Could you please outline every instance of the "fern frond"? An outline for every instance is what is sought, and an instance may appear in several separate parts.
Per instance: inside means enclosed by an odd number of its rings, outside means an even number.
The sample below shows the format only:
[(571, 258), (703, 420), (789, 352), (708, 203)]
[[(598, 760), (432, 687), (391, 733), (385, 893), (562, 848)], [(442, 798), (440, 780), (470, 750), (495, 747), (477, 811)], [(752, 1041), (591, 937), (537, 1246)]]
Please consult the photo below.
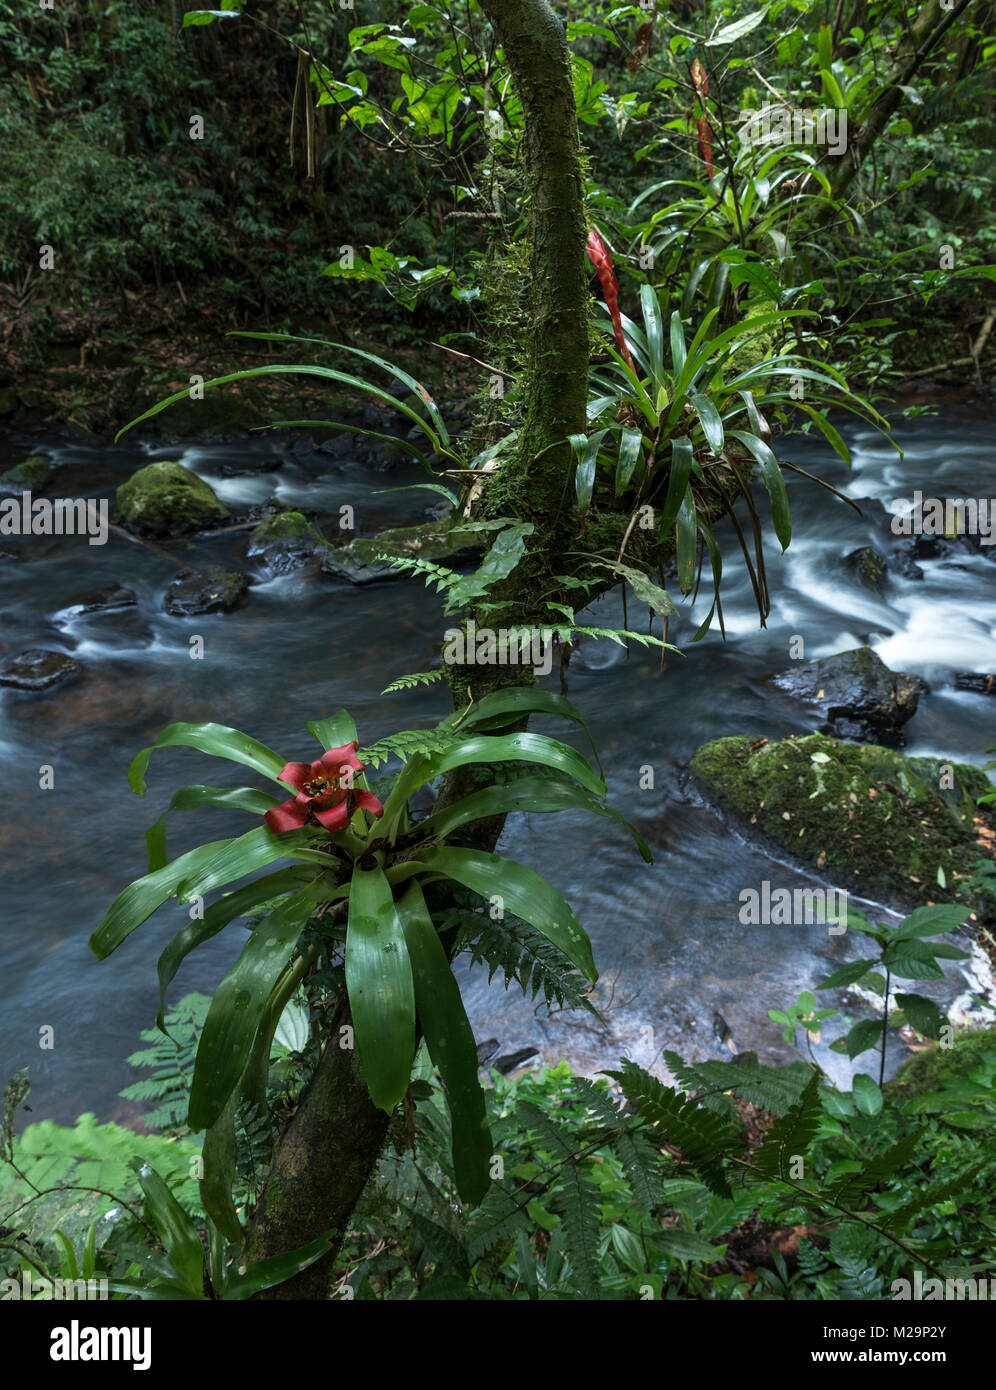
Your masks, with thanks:
[(542, 934), (520, 919), (510, 915), (496, 921), (483, 913), (451, 910), (440, 917), (441, 928), (458, 924), (460, 928), (454, 952), (469, 950), (473, 963), (487, 963), (489, 984), (500, 968), (504, 973), (506, 990), (515, 980), (526, 996), (535, 999), (541, 991), (548, 1008), (583, 1009), (599, 1019), (599, 1014), (589, 998), (590, 984), (570, 959)]
[(448, 568), (426, 559), (379, 552), (374, 558), (397, 569), (406, 570), (423, 578), (427, 586), (435, 583), (439, 592), (451, 588), (462, 581), (463, 576)]
[(376, 767), (397, 756), (403, 763), (413, 756), (441, 752), (460, 736), (458, 732), (446, 727), (438, 727), (433, 729), (403, 731), (389, 736), (359, 751), (358, 758), (366, 765)]
[(955, 1195), (974, 1185), (986, 1163), (978, 1163), (972, 1165), (956, 1176), (944, 1182), (926, 1187), (909, 1201), (887, 1213), (877, 1224), (886, 1229), (903, 1226), (920, 1213), (948, 1200)]
[(387, 686), (381, 693), (386, 694), (431, 684), (445, 677), (446, 673), (443, 667), (431, 671), (419, 673), (409, 673), (398, 678)]
[(812, 1073), (806, 1063), (797, 1063), (787, 1067), (771, 1067), (760, 1064), (740, 1066), (729, 1062), (708, 1060), (697, 1064), (685, 1063), (679, 1055), (666, 1050), (662, 1055), (672, 1073), (687, 1091), (699, 1091), (698, 1098), (702, 1104), (718, 1113), (732, 1115), (736, 1111), (724, 1092), (735, 1092), (744, 1100), (776, 1116), (784, 1115), (799, 1099)]
[(819, 1095), (819, 1077), (814, 1071), (798, 1102), (773, 1124), (753, 1160), (754, 1169), (763, 1176), (771, 1178), (787, 1178), (792, 1158), (806, 1152), (816, 1132), (822, 1113), (822, 1107)]
[(599, 1277), (599, 1244), (601, 1217), (599, 1192), (576, 1164), (568, 1163), (565, 1167), (560, 1192), (564, 1206), (562, 1219), (573, 1282), (583, 1298), (597, 1301), (602, 1295)]
[(629, 1180), (636, 1203), (642, 1211), (650, 1214), (660, 1203), (661, 1165), (659, 1153), (644, 1134), (632, 1130), (619, 1132), (609, 1143), (622, 1164)]
[(920, 1132), (913, 1131), (875, 1157), (859, 1173), (849, 1173), (834, 1189), (831, 1194), (834, 1201), (847, 1207), (873, 1188), (886, 1181), (907, 1164), (922, 1137)]

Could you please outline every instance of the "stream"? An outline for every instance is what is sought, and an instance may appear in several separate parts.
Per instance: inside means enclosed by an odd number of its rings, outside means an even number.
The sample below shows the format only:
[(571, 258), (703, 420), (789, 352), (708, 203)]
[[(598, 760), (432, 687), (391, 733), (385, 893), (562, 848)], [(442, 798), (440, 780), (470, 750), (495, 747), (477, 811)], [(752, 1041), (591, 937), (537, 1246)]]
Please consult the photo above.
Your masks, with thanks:
[[(4, 1074), (30, 1066), (32, 1118), (71, 1122), (84, 1111), (127, 1121), (136, 1113), (117, 1093), (138, 1076), (124, 1061), (157, 1013), (156, 957), (186, 918), (187, 907), (169, 902), (103, 964), (88, 951), (87, 938), (117, 892), (146, 869), (143, 834), (180, 784), (241, 784), (239, 769), (186, 748), (165, 750), (152, 759), (144, 801), (127, 789), (128, 761), (169, 722), (214, 720), (243, 729), (293, 760), (316, 754), (304, 722), (348, 707), (363, 743), (435, 722), (448, 711), (443, 686), (380, 694), (393, 679), (432, 667), (446, 626), (441, 600), (411, 577), (359, 588), (303, 569), (277, 578), (245, 559), (246, 532), (164, 543), (179, 559), (244, 568), (255, 580), (244, 604), (231, 613), (184, 619), (163, 612), (161, 594), (176, 572), (166, 560), (113, 534), (103, 547), (79, 537), (1, 538), (13, 557), (0, 562), (0, 657), (38, 646), (72, 652), (84, 676), (40, 696), (0, 690), (4, 894), (0, 927), (0, 1057)], [(627, 1055), (647, 1066), (669, 1047), (694, 1060), (751, 1049), (768, 1062), (793, 1056), (767, 1015), (856, 955), (853, 937), (820, 927), (746, 926), (739, 921), (740, 893), (764, 882), (792, 889), (813, 881), (741, 839), (687, 783), (684, 768), (701, 743), (730, 733), (775, 739), (814, 728), (815, 714), (759, 682), (790, 665), (790, 641), (802, 636), (808, 661), (868, 642), (891, 668), (925, 677), (932, 687), (906, 731), (906, 751), (982, 764), (996, 739), (996, 699), (953, 688), (953, 671), (996, 671), (996, 550), (922, 560), (923, 579), (894, 578), (883, 599), (863, 588), (843, 560), (857, 546), (893, 547), (889, 515), (872, 502), (861, 516), (815, 485), (792, 473), (787, 476), (795, 538), (784, 556), (767, 530), (772, 613), (761, 631), (748, 579), (729, 522), (716, 531), (724, 550), (725, 643), (716, 627), (697, 645), (689, 642), (711, 601), (706, 580), (691, 615), (670, 627), (683, 656), (635, 646), (582, 642), (569, 671), (569, 695), (584, 715), (605, 769), (611, 803), (635, 822), (655, 854), (646, 866), (621, 826), (580, 812), (509, 817), (502, 852), (541, 871), (568, 897), (593, 943), (604, 1023), (582, 1014), (554, 1014), (463, 961), (458, 968), (476, 1037), (497, 1039), (506, 1054), (535, 1044), (543, 1058), (594, 1073)], [(98, 446), (36, 432), (0, 439), (0, 472), (37, 451), (50, 455), (59, 470), (46, 495), (106, 497), (134, 470), (155, 459), (175, 458), (201, 475), (235, 513), (271, 498), (320, 514), (328, 536), (344, 503), (353, 506), (358, 533), (423, 519), (432, 493), (388, 490), (425, 480), (417, 465), (373, 466), (277, 435), (240, 442)], [(850, 471), (817, 436), (780, 440), (777, 452), (858, 500), (926, 496), (996, 497), (996, 432), (991, 414), (950, 411), (897, 425), (903, 460), (870, 428), (839, 425), (855, 455)], [(170, 995), (213, 990), (243, 945), (244, 933), (234, 924), (185, 961)], [(244, 816), (197, 810), (172, 816), (170, 854), (251, 826)], [(947, 963), (946, 980), (926, 989), (947, 1006), (990, 984), (979, 960)], [(84, 617), (55, 616), (82, 596), (115, 583), (137, 590), (138, 607)], [(623, 626), (618, 589), (588, 610), (590, 624)], [(837, 1078), (847, 1078), (848, 1063), (825, 1047), (844, 1027), (835, 1019), (815, 1052)], [(544, 719), (534, 726), (586, 750), (584, 733)], [(629, 601), (629, 625), (645, 630), (646, 614)], [(870, 1016), (869, 1005), (850, 995), (851, 1017)], [(203, 637), (204, 659), (191, 659), (190, 636)], [(263, 471), (227, 477), (222, 470), (247, 465)], [(53, 768), (54, 789), (38, 785), (45, 766)], [(54, 1028), (54, 1047), (38, 1046), (44, 1028)], [(889, 1070), (905, 1055), (892, 1039)], [(557, 670), (542, 683), (559, 690)]]

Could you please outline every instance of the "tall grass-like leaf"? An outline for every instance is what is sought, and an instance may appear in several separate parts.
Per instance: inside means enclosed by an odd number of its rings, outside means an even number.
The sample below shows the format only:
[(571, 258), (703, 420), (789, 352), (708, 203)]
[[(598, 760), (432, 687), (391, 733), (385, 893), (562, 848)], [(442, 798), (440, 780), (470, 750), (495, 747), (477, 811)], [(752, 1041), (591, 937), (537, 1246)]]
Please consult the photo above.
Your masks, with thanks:
[(161, 733), (154, 744), (140, 751), (131, 763), (128, 776), (131, 790), (142, 796), (146, 791), (145, 775), (152, 752), (162, 747), (188, 746), (211, 755), (225, 758), (251, 768), (280, 785), (279, 775), (287, 761), (258, 741), (236, 729), (215, 723), (180, 723), (169, 724)]
[(783, 474), (776, 458), (770, 447), (758, 437), (742, 431), (730, 430), (729, 434), (744, 444), (760, 465), (770, 501), (775, 532), (784, 552), (791, 540), (791, 521), (787, 494)]
[(685, 366), (687, 358), (687, 352), (681, 315), (676, 309), (671, 315), (670, 324), (670, 338), (672, 365), (676, 376), (680, 378)]
[(629, 484), (638, 460), (643, 437), (641, 430), (628, 426), (623, 428), (619, 446), (615, 482), (615, 491), (617, 496), (623, 492)]
[(578, 458), (575, 477), (575, 488), (579, 509), (584, 513), (590, 505), (594, 482), (598, 451), (608, 431), (604, 428), (587, 438), (583, 435), (570, 435), (570, 441)]
[(656, 290), (649, 284), (641, 285), (640, 296), (647, 341), (650, 372), (655, 391), (659, 390), (664, 381), (664, 358), (663, 327)]
[(668, 485), (660, 527), (660, 535), (665, 535), (676, 518), (687, 490), (694, 456), (694, 452), (691, 439), (687, 436), (681, 436), (672, 440), (671, 465)]
[(257, 1293), (285, 1282), (298, 1275), (328, 1253), (332, 1245), (329, 1233), (293, 1251), (283, 1253), (249, 1265), (244, 1274), (234, 1274), (229, 1277), (221, 1294), (222, 1301), (248, 1300)]
[(721, 417), (715, 404), (709, 396), (701, 393), (694, 393), (689, 397), (697, 413), (708, 445), (718, 457), (724, 447), (724, 431)]
[(146, 1199), (150, 1216), (159, 1233), (168, 1256), (186, 1288), (198, 1297), (203, 1296), (204, 1252), (197, 1229), (158, 1173), (147, 1164), (143, 1164), (138, 1174), (138, 1180)]
[(415, 1003), (429, 1053), (442, 1079), (451, 1116), (454, 1175), (460, 1199), (478, 1206), (489, 1188), (489, 1167), (492, 1148), (484, 1095), (479, 1082), (476, 1042), (462, 1002), (459, 988), (418, 884), (414, 882), (396, 906), (407, 946), (413, 980)]
[(691, 589), (694, 581), (696, 550), (697, 550), (696, 511), (692, 490), (690, 486), (686, 488), (676, 520), (677, 536), (676, 558), (681, 592), (687, 594)]
[(411, 962), (390, 883), (380, 867), (367, 870), (355, 868), (350, 886), (345, 971), (360, 1067), (374, 1105), (390, 1114), (408, 1089), (415, 1047), (415, 997)]
[(187, 1122), (194, 1132), (214, 1126), (242, 1076), (268, 997), (285, 965), (322, 891), (321, 880), (317, 880), (274, 909), (253, 932), (237, 961), (216, 990), (202, 1033), (195, 1062)]
[(589, 939), (563, 896), (550, 884), (532, 869), (498, 855), (475, 850), (446, 847), (420, 851), (418, 860), (397, 866), (390, 874), (397, 883), (414, 873), (431, 872), (450, 878), (487, 899), (500, 898), (503, 908), (526, 921), (555, 945), (594, 983), (597, 977)]

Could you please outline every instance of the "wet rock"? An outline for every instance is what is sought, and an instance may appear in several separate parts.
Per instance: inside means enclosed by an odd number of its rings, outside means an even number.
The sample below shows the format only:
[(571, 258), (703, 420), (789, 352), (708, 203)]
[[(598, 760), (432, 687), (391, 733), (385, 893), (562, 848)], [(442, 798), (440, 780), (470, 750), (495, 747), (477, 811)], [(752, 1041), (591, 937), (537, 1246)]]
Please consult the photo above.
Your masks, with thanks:
[(52, 615), (52, 622), (66, 622), (84, 615), (116, 611), (137, 606), (137, 595), (135, 591), (125, 586), (115, 585), (105, 589), (91, 593)]
[(890, 671), (870, 647), (865, 646), (796, 667), (769, 678), (771, 683), (788, 694), (818, 707), (825, 719), (821, 730), (840, 738), (897, 745), (902, 742), (902, 728), (915, 713), (924, 684), (919, 678)]
[(221, 463), (219, 470), (222, 476), (227, 477), (253, 476), (278, 471), (283, 467), (283, 461), (281, 457), (275, 455), (270, 457), (256, 458), (246, 458), (240, 464), (226, 463)]
[(0, 489), (7, 491), (41, 490), (52, 476), (52, 467), (49, 461), (41, 456), (36, 455), (30, 457), (6, 472), (0, 478)]
[(82, 674), (83, 667), (66, 653), (42, 649), (32, 649), (7, 659), (0, 667), (0, 685), (24, 691), (38, 692), (50, 689), (57, 685), (74, 679)]
[(124, 484), (117, 489), (116, 496), (118, 515), (122, 523), (141, 533), (156, 536), (181, 534), (221, 525), (230, 518), (230, 513), (208, 484), (184, 466), (176, 462), (160, 461), (139, 470)]
[(978, 799), (992, 787), (982, 770), (940, 758), (909, 758), (891, 747), (843, 742), (818, 735), (775, 741), (739, 736), (719, 739), (699, 747), (691, 762), (691, 775), (712, 801), (734, 818), (746, 835), (809, 866), (835, 885), (905, 910), (932, 901), (963, 901), (988, 921), (996, 917), (996, 895), (981, 886), (960, 897), (959, 886), (985, 852), (977, 842), (977, 820), (985, 825), (989, 819)]
[(954, 676), (954, 684), (957, 689), (965, 690), (985, 695), (996, 696), (996, 674), (964, 672), (956, 672)]
[(390, 529), (372, 537), (358, 537), (345, 546), (331, 548), (322, 558), (322, 572), (358, 585), (399, 578), (407, 573), (378, 558), (381, 553), (431, 560), (452, 569), (479, 560), (485, 544), (483, 533), (456, 530), (450, 534), (440, 522), (430, 521), (419, 525)]
[(888, 567), (886, 557), (871, 546), (863, 546), (847, 555), (845, 562), (862, 586), (881, 596), (888, 583)]
[(163, 605), (166, 611), (175, 616), (187, 617), (231, 610), (242, 600), (249, 586), (249, 577), (243, 573), (217, 567), (202, 570), (190, 569), (181, 572), (170, 585), (164, 597)]
[(247, 549), (247, 558), (261, 560), (273, 574), (283, 574), (307, 564), (329, 549), (329, 544), (301, 512), (291, 510), (265, 517), (255, 529)]

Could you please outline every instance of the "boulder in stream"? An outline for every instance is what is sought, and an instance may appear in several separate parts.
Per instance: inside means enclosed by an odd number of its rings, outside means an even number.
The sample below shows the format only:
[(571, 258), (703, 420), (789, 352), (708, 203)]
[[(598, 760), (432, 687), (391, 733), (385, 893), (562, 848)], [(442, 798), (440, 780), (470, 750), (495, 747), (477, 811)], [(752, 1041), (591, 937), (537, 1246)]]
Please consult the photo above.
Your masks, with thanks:
[(955, 672), (954, 677), (954, 684), (955, 688), (989, 696), (996, 696), (996, 673)]
[(171, 583), (164, 597), (163, 604), (166, 611), (174, 616), (187, 617), (230, 611), (242, 600), (249, 586), (249, 577), (240, 571), (232, 571), (217, 566), (206, 569), (188, 569), (181, 572)]
[(771, 683), (788, 694), (818, 707), (824, 719), (822, 731), (840, 738), (897, 745), (902, 742), (902, 728), (914, 714), (925, 685), (919, 678), (891, 671), (870, 647), (866, 646), (801, 665), (768, 678)]
[(41, 692), (81, 676), (83, 668), (77, 661), (66, 653), (44, 649), (31, 649), (5, 660), (0, 668), (0, 685), (27, 692)]
[(935, 901), (962, 901), (988, 920), (996, 919), (996, 895), (980, 886), (960, 896), (959, 885), (988, 852), (976, 836), (990, 821), (978, 799), (992, 788), (985, 774), (976, 767), (935, 758), (909, 757), (890, 747), (843, 742), (817, 734), (778, 741), (740, 736), (722, 738), (699, 747), (691, 762), (691, 774), (710, 799), (737, 821), (747, 835), (778, 851), (788, 853), (841, 887), (904, 909)]
[(28, 458), (20, 464), (0, 475), (0, 490), (10, 492), (29, 490), (40, 491), (50, 479), (52, 472), (51, 464), (46, 458), (36, 455)]
[(485, 545), (485, 533), (455, 529), (452, 533), (439, 521), (430, 521), (418, 525), (389, 529), (371, 537), (358, 537), (345, 546), (331, 548), (322, 558), (322, 571), (357, 585), (403, 577), (406, 572), (377, 557), (383, 553), (434, 561), (451, 569), (478, 560)]
[(330, 549), (329, 544), (301, 512), (290, 510), (265, 517), (254, 530), (247, 551), (248, 558), (261, 560), (273, 574), (285, 574), (309, 562)]
[(230, 513), (208, 484), (179, 462), (161, 461), (150, 464), (134, 473), (131, 478), (117, 489), (116, 498), (119, 521), (136, 531), (152, 536), (176, 535), (219, 526), (229, 519)]
[(120, 610), (137, 606), (137, 594), (133, 589), (120, 585), (112, 585), (105, 589), (89, 593), (52, 615), (52, 622), (64, 623), (81, 616), (99, 613), (120, 611)]

